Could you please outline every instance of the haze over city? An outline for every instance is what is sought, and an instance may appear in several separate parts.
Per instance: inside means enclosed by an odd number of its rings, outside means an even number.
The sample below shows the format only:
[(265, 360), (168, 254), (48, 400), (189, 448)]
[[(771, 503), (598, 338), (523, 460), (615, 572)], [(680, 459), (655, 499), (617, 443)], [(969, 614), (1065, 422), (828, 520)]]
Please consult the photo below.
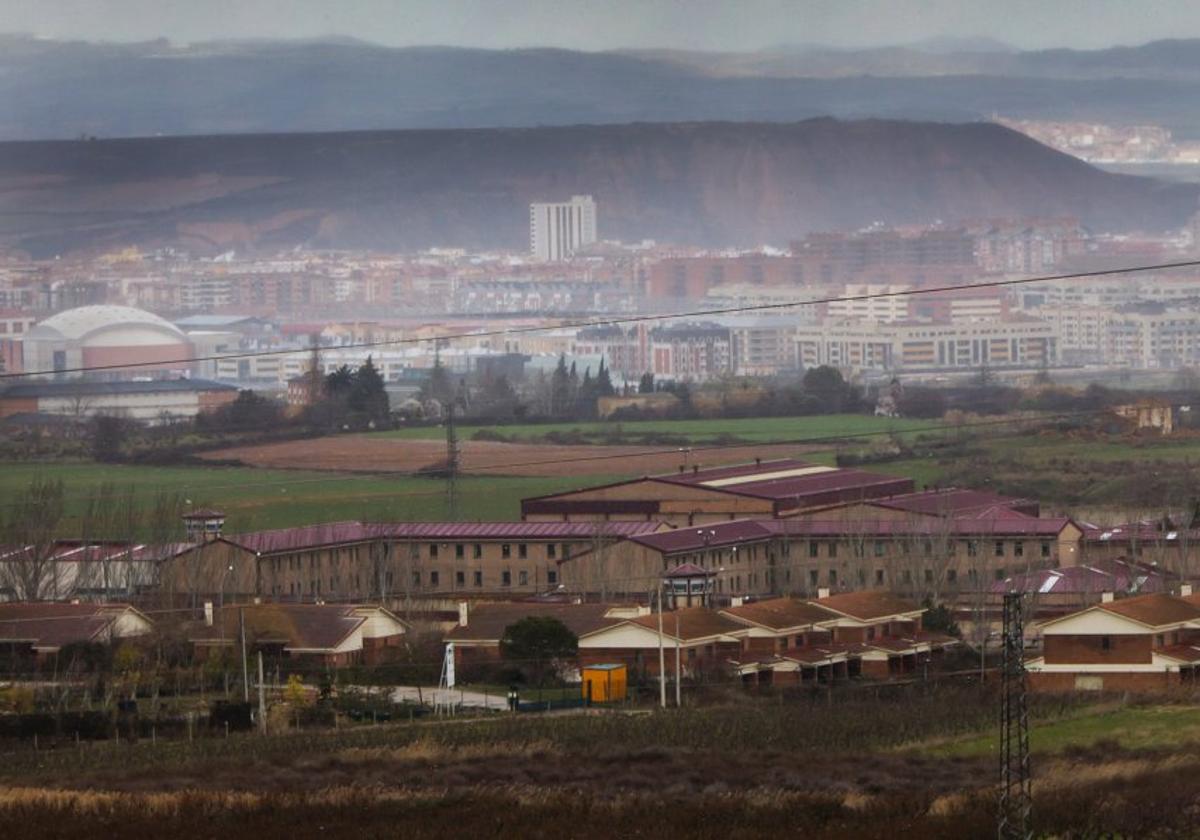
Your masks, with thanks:
[(0, 792), (0, 837), (618, 836), (876, 838), (1193, 837), (1200, 794), (1200, 262), (1200, 7), (1178, 2), (422, 2), (0, 0)]

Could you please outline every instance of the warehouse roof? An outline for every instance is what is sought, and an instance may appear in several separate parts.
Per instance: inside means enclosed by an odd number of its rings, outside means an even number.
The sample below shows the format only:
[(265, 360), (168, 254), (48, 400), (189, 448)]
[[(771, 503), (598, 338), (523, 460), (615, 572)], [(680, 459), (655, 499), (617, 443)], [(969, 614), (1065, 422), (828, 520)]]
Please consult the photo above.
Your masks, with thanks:
[(130, 381), (100, 381), (82, 380), (25, 382), (0, 388), (0, 397), (23, 398), (39, 398), (120, 395), (173, 392), (187, 392), (238, 391), (235, 386), (203, 379), (149, 379)]

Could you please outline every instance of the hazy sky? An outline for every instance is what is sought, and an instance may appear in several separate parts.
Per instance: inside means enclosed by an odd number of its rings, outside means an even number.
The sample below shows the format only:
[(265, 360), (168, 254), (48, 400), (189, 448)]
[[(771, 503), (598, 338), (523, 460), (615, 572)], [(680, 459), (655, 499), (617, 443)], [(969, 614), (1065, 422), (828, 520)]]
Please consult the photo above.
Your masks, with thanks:
[(817, 43), (845, 46), (906, 43), (937, 36), (994, 38), (1024, 48), (1060, 46), (1089, 47), (1139, 43), (1166, 37), (1200, 37), (1200, 3), (1195, 0), (732, 0), (723, 3), (712, 0), (0, 0), (0, 31), (27, 32), (50, 37), (95, 40), (143, 40), (163, 36), (179, 42), (232, 37), (302, 38), (345, 34), (388, 45), (441, 44), (486, 47), (543, 45), (582, 49), (665, 46), (687, 48), (741, 50), (785, 43)]

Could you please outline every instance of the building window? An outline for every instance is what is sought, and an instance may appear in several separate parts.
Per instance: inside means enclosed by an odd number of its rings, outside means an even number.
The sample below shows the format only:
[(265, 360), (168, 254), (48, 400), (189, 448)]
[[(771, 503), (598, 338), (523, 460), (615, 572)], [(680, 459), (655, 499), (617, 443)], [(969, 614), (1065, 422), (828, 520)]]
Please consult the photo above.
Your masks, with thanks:
[(511, 558), (511, 546), (508, 544), (502, 544), (502, 558), (507, 559)]
[(884, 570), (878, 568), (875, 572), (875, 581), (876, 585), (883, 585), (884, 581)]
[(414, 587), (419, 587), (421, 583), (421, 571), (414, 571), (412, 574), (412, 583)]
[(978, 551), (978, 546), (976, 542), (972, 540), (968, 540), (966, 543), (967, 553), (968, 556), (973, 557), (977, 555)]
[(553, 585), (557, 584), (557, 572), (552, 570), (547, 572), (547, 580), (549, 584)]
[(527, 559), (528, 554), (527, 549), (527, 544), (518, 544), (518, 559)]
[(1001, 557), (1005, 556), (1005, 546), (1004, 541), (1000, 540), (995, 541), (994, 549), (994, 553), (996, 557)]
[(455, 559), (463, 559), (465, 556), (465, 544), (455, 544)]
[(1006, 571), (1004, 567), (997, 567), (994, 572), (995, 580), (1000, 581), (1004, 580)]
[(547, 557), (550, 559), (555, 559), (556, 555), (556, 550), (557, 546), (553, 542), (546, 545), (547, 551)]
[(465, 585), (465, 572), (461, 571), (457, 571), (455, 575), (455, 582), (457, 587), (461, 587)]
[(837, 558), (837, 549), (838, 547), (836, 542), (830, 542), (828, 549), (828, 557), (833, 558)]
[(429, 578), (429, 582), (431, 587), (437, 587), (440, 583), (440, 577), (438, 571), (435, 570), (430, 572)]
[(902, 574), (902, 579), (905, 584), (911, 584), (912, 580), (912, 574), (911, 570), (905, 569)]
[(518, 572), (518, 585), (523, 586), (528, 586), (528, 572), (523, 570)]
[(483, 583), (483, 575), (482, 571), (474, 571), (473, 576), (473, 583), (475, 587), (482, 587)]
[(829, 569), (828, 574), (828, 581), (831, 586), (836, 585), (837, 581), (837, 573), (836, 569)]
[(1104, 651), (1110, 651), (1112, 647), (1111, 640), (1110, 636), (1104, 635), (1106, 636), (1101, 636), (1101, 649)]
[(477, 559), (481, 558), (482, 554), (482, 548), (481, 544), (473, 544), (473, 558)]
[(437, 559), (438, 555), (438, 545), (435, 543), (431, 543), (429, 546), (429, 555), (430, 559)]
[(876, 636), (876, 627), (868, 627), (866, 631), (866, 639), (869, 641), (874, 640)]
[(947, 569), (946, 576), (947, 582), (952, 584), (956, 582), (957, 576), (957, 571), (954, 569)]
[(501, 582), (502, 586), (510, 586), (512, 581), (511, 572), (507, 570), (502, 572), (501, 578)]
[(885, 542), (878, 540), (874, 542), (874, 555), (877, 557), (883, 557), (885, 550)]
[(810, 585), (815, 588), (819, 582), (819, 570), (814, 569), (809, 571)]
[(1051, 543), (1046, 541), (1041, 543), (1041, 555), (1043, 558), (1047, 558), (1051, 556)]
[(1013, 543), (1013, 550), (1014, 556), (1019, 557), (1023, 557), (1024, 553), (1024, 545), (1022, 541), (1018, 540)]

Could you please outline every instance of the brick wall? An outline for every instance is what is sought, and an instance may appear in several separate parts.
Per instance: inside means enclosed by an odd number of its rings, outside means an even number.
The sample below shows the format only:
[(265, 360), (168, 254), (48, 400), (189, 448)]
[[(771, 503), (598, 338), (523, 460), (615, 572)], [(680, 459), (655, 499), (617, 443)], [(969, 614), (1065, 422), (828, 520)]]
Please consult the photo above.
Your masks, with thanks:
[[(1067, 636), (1046, 635), (1043, 640), (1045, 661), (1049, 664), (1150, 664), (1152, 635), (1140, 635), (1117, 635), (1107, 636), (1089, 635)], [(1108, 640), (1108, 650), (1104, 646), (1104, 639)]]

